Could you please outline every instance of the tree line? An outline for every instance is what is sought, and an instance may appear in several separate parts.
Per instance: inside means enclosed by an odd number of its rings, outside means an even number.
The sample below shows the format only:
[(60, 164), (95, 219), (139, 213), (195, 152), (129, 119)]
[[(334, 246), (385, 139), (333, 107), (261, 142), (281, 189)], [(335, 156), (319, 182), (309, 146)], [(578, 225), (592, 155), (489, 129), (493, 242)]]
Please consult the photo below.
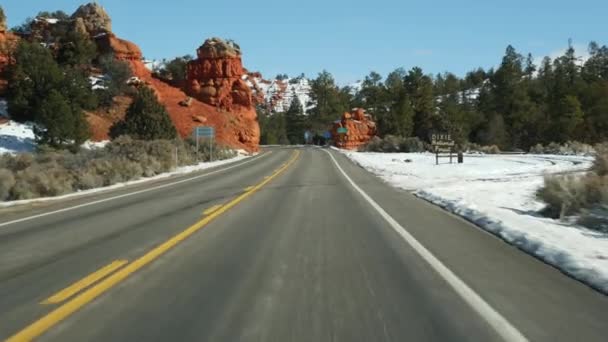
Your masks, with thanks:
[(571, 44), (564, 54), (554, 59), (546, 57), (537, 65), (532, 55), (522, 55), (509, 45), (498, 67), (485, 70), (481, 68), (468, 72), (463, 78), (448, 72), (436, 75), (425, 74), (419, 66), (408, 70), (398, 68), (384, 77), (374, 71), (365, 77), (359, 90), (338, 86), (329, 72), (323, 71), (311, 83), (311, 98), (313, 107), (305, 118), (297, 117), (298, 125), (289, 124), (294, 114), (289, 111), (285, 114), (271, 113), (261, 109), (262, 136), (281, 137), (283, 142), (288, 141), (288, 136), (303, 136), (303, 129), (319, 133), (324, 131), (348, 109), (358, 107), (366, 109), (376, 120), (380, 136), (391, 135), (417, 138), (428, 142), (433, 132), (449, 132), (458, 143), (472, 142), (482, 145), (496, 145), (503, 149), (528, 149), (537, 144), (560, 143), (576, 141), (592, 144), (608, 140), (608, 47), (592, 42), (588, 46), (589, 57), (584, 61)]

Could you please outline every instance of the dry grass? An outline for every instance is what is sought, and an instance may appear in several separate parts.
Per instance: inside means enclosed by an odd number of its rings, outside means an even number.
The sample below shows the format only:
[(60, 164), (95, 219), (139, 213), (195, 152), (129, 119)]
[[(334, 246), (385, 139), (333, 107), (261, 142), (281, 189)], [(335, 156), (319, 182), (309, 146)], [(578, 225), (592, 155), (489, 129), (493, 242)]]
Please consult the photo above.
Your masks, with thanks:
[(547, 205), (543, 212), (546, 216), (563, 219), (569, 216), (580, 216), (579, 223), (591, 229), (608, 232), (608, 149), (605, 145), (596, 147), (596, 153), (594, 165), (591, 171), (584, 175), (569, 175), (547, 176), (544, 185), (537, 193), (537, 197)]
[[(34, 198), (58, 196), (81, 190), (86, 190), (156, 175), (173, 170), (177, 166), (193, 165), (210, 159), (209, 151), (202, 148), (198, 155), (192, 142), (178, 140), (138, 141), (125, 137), (120, 137), (102, 149), (90, 150), (82, 150), (77, 153), (41, 149), (35, 154), (5, 155), (0, 156), (0, 201), (30, 199)], [(226, 159), (234, 156), (234, 151), (215, 146), (214, 159)], [(176, 165), (175, 156), (176, 149), (179, 165)]]

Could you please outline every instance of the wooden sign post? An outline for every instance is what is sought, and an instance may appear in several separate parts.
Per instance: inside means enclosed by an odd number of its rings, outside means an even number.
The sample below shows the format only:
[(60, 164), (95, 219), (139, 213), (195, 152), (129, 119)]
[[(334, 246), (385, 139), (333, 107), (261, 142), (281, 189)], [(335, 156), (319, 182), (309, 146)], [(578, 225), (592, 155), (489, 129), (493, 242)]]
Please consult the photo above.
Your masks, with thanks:
[[(450, 134), (444, 133), (440, 134), (432, 134), (431, 138), (431, 142), (433, 150), (436, 155), (436, 165), (439, 165), (439, 158), (446, 157), (450, 157), (450, 164), (454, 163), (453, 162), (453, 158), (455, 143), (452, 139)], [(447, 153), (449, 155), (444, 155)]]

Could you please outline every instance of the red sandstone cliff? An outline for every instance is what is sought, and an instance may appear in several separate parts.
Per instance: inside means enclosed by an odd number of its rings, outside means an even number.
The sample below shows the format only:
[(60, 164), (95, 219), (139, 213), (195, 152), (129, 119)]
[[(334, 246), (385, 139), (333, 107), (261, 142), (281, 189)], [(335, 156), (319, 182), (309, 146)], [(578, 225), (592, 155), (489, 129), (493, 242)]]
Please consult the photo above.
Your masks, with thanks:
[[(259, 147), (260, 130), (250, 89), (246, 85), (242, 86), (240, 78), (243, 72), (240, 55), (229, 55), (224, 51), (225, 47), (220, 45), (223, 41), (216, 38), (208, 41), (199, 49), (198, 58), (189, 65), (186, 89), (182, 90), (153, 77), (150, 71), (144, 66), (140, 49), (132, 43), (120, 39), (111, 33), (98, 37), (97, 42), (101, 51), (108, 50), (114, 53), (116, 58), (129, 63), (135, 75), (143, 81), (156, 92), (160, 100), (166, 107), (178, 131), (182, 137), (190, 137), (195, 126), (212, 126), (216, 128), (217, 141), (221, 144), (250, 151), (257, 151)], [(213, 92), (194, 92), (193, 88), (187, 85), (198, 84), (208, 85), (213, 80)], [(193, 96), (187, 107), (180, 104), (190, 96)]]

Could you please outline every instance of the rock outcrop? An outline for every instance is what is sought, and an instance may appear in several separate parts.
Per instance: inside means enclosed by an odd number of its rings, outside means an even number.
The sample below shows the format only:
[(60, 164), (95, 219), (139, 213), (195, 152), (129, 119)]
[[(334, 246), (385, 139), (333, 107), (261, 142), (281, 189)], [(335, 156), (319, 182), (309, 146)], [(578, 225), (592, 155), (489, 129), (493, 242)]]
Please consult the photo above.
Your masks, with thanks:
[(251, 90), (242, 77), (245, 73), (242, 63), (240, 46), (231, 41), (225, 41), (219, 38), (210, 38), (197, 51), (198, 58), (190, 62), (187, 67), (186, 92), (191, 96), (224, 111), (232, 111), (237, 110), (241, 107), (252, 108), (254, 104)]
[(14, 49), (18, 42), (19, 38), (12, 33), (7, 30), (6, 23), (6, 19), (3, 12), (0, 6), (0, 95), (3, 95), (8, 85), (5, 75), (6, 68), (10, 62), (10, 52)]
[(95, 2), (94, 3), (90, 3), (80, 6), (71, 17), (77, 30), (82, 31), (86, 31), (89, 35), (94, 36), (105, 33), (112, 32), (112, 26), (110, 17), (102, 6)]
[[(219, 144), (249, 151), (257, 151), (259, 147), (260, 130), (250, 88), (240, 79), (244, 71), (242, 66), (240, 49), (235, 43), (227, 43), (218, 39), (211, 39), (198, 50), (198, 59), (188, 66), (188, 80), (197, 82), (188, 82), (188, 84), (212, 84), (215, 91), (211, 96), (204, 96), (200, 91), (195, 93), (188, 85), (181, 89), (154, 77), (143, 63), (141, 51), (135, 44), (119, 38), (112, 33), (98, 35), (96, 40), (100, 53), (112, 53), (116, 59), (128, 62), (135, 76), (154, 90), (160, 101), (166, 108), (180, 135), (185, 138), (191, 136), (195, 126), (213, 126), (216, 131), (216, 139)], [(185, 99), (190, 98), (187, 107), (183, 105)]]
[[(372, 119), (370, 115), (366, 114), (363, 109), (354, 109), (351, 113), (347, 112), (343, 114), (342, 118), (334, 123), (331, 130), (332, 138), (336, 147), (352, 150), (355, 150), (369, 142), (377, 133), (376, 123)], [(346, 128), (346, 133), (339, 132), (340, 128)]]

